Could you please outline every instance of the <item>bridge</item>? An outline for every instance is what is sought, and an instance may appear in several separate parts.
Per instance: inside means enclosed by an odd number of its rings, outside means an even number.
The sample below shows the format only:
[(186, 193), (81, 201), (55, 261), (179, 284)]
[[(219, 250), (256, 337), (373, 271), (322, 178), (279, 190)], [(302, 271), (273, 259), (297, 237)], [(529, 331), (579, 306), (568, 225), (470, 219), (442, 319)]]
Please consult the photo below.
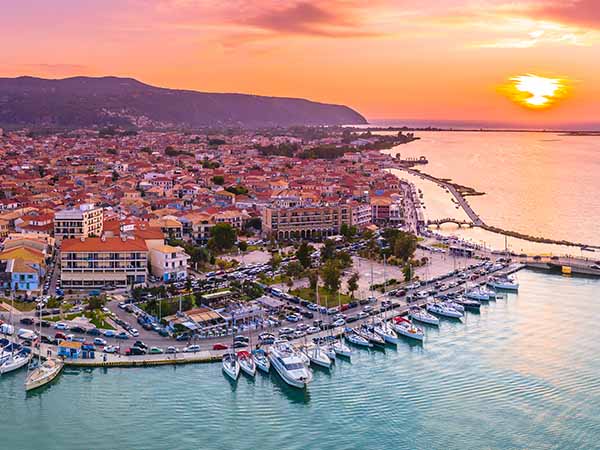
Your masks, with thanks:
[(442, 218), (444, 219), (428, 220), (427, 225), (430, 226), (435, 226), (438, 228), (443, 224), (450, 223), (455, 224), (459, 227), (465, 226), (472, 227), (474, 226), (473, 222), (465, 220), (460, 220), (452, 218)]

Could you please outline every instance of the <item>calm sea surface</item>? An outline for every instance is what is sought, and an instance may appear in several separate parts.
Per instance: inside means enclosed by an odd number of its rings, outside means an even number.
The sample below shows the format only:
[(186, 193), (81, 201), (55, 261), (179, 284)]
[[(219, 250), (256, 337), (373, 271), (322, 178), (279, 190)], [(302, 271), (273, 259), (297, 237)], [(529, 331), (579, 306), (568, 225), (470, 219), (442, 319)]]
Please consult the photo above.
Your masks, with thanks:
[(439, 330), (429, 328), (423, 347), (402, 342), (396, 350), (376, 351), (357, 350), (352, 363), (338, 362), (330, 375), (318, 370), (307, 393), (290, 389), (275, 376), (258, 375), (254, 381), (242, 376), (235, 385), (225, 379), (218, 364), (173, 367), (75, 371), (64, 372), (57, 382), (34, 395), (26, 396), (23, 389), (24, 371), (0, 378), (0, 448), (5, 449), (317, 449), (545, 449), (587, 449), (600, 447), (600, 359), (597, 352), (600, 339), (600, 281), (561, 277), (525, 271), (519, 273), (520, 293), (482, 307), (481, 314), (468, 314), (464, 322), (444, 321)]
[(458, 183), (472, 187), (487, 194), (480, 197), (469, 197), (469, 202), (488, 224), (536, 236), (600, 245), (600, 137), (571, 136), (549, 133), (489, 132), (417, 132), (421, 140), (395, 148), (404, 158), (425, 155), (430, 162), (420, 170), (438, 177), (449, 178)]

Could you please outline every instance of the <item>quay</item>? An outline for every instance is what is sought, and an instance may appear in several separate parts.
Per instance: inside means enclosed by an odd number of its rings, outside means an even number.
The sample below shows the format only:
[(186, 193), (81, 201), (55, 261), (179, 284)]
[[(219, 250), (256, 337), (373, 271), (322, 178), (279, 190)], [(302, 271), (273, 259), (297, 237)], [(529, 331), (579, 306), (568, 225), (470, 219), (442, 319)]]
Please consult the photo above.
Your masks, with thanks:
[(592, 268), (588, 265), (582, 264), (565, 263), (563, 264), (555, 262), (527, 262), (526, 266), (531, 269), (566, 275), (581, 276), (600, 278), (600, 269), (596, 269)]
[[(64, 359), (65, 367), (91, 368), (95, 367), (104, 368), (148, 367), (155, 366), (193, 364), (218, 362), (231, 350), (201, 350), (197, 352), (180, 352), (172, 354), (150, 354), (135, 356), (131, 356), (120, 354), (110, 354), (97, 352), (98, 357), (87, 359)], [(383, 312), (379, 315), (386, 321), (394, 317), (407, 315), (411, 307), (422, 307), (432, 300), (424, 297)], [(319, 332), (303, 338), (290, 339), (290, 341), (300, 345), (316, 338), (337, 337), (342, 336), (348, 324), (332, 329)], [(495, 276), (509, 275), (521, 270), (528, 265), (520, 263), (514, 263), (504, 269), (496, 272)], [(56, 356), (56, 346), (41, 343), (40, 350), (43, 358), (49, 351)], [(488, 276), (482, 276), (472, 282), (476, 284), (484, 284), (487, 280)], [(358, 326), (374, 319), (370, 317), (355, 322), (352, 326)], [(449, 290), (446, 292), (455, 292), (464, 288), (460, 286)], [(205, 345), (211, 345), (215, 343), (214, 339), (205, 341)], [(376, 300), (382, 300), (388, 294), (381, 294)], [(425, 287), (413, 290), (417, 293)]]

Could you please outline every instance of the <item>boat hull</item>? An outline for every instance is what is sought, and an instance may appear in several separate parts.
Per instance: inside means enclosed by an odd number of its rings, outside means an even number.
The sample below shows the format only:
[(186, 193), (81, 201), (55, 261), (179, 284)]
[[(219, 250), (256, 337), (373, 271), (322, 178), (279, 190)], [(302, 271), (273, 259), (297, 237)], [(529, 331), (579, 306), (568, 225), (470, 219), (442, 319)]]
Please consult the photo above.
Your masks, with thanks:
[(28, 357), (26, 358), (19, 358), (12, 361), (9, 360), (0, 366), (0, 375), (2, 375), (19, 369), (27, 365), (32, 357)]
[(25, 382), (25, 390), (28, 392), (39, 388), (53, 381), (60, 373), (62, 371), (63, 365), (62, 361), (55, 362), (55, 367), (51, 370), (47, 370), (43, 372), (43, 375), (40, 375), (40, 371), (44, 370), (41, 368), (35, 369), (27, 378)]

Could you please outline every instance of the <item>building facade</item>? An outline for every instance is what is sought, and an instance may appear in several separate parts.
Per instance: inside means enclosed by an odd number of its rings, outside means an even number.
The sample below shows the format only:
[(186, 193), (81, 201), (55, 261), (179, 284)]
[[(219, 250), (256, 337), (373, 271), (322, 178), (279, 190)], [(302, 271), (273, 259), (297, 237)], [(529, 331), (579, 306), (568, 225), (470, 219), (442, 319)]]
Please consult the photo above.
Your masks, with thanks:
[(165, 282), (174, 281), (181, 281), (187, 279), (187, 265), (190, 257), (185, 252), (183, 248), (166, 245), (163, 245), (150, 248), (150, 263), (152, 275)]
[(287, 208), (280, 208), (268, 207), (263, 210), (262, 224), (264, 233), (273, 236), (278, 239), (299, 238), (308, 238), (322, 236), (330, 236), (338, 234), (342, 224), (351, 224), (351, 207), (348, 205), (336, 205), (334, 206), (322, 206)]
[(55, 214), (54, 223), (54, 232), (55, 238), (59, 241), (66, 239), (97, 237), (101, 236), (103, 229), (103, 209), (90, 204), (83, 204), (76, 207), (59, 211)]
[(68, 239), (63, 240), (60, 253), (61, 269), (61, 284), (63, 289), (84, 290), (107, 288), (125, 288), (140, 285), (145, 285), (147, 281), (148, 248), (144, 240), (137, 238), (105, 237), (107, 238), (90, 238)]

